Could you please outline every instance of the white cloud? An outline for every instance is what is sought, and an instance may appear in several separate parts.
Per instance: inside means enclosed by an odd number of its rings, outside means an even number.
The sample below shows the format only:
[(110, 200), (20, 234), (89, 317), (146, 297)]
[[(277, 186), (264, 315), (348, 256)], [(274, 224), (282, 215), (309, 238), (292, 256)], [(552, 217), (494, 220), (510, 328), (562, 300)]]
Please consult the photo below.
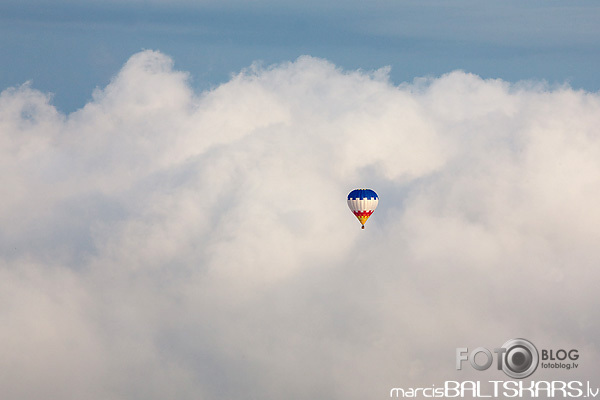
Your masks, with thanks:
[[(0, 391), (5, 399), (78, 398), (97, 399), (228, 398), (387, 398), (390, 387), (440, 384), (445, 379), (502, 377), (492, 372), (454, 371), (454, 348), (462, 346), (497, 347), (512, 337), (526, 337), (542, 347), (575, 347), (581, 350), (580, 369), (566, 374), (538, 370), (536, 378), (560, 377), (593, 378), (597, 376), (598, 299), (594, 292), (599, 266), (600, 136), (599, 95), (569, 89), (487, 80), (460, 71), (395, 87), (386, 79), (386, 72), (343, 71), (323, 60), (308, 57), (266, 68), (252, 66), (216, 89), (196, 95), (188, 85), (188, 74), (172, 70), (172, 61), (160, 52), (146, 51), (134, 55), (106, 88), (96, 91), (93, 101), (72, 115), (60, 115), (47, 96), (26, 85), (0, 94), (0, 170), (3, 192), (0, 202), (0, 313), (3, 322)], [(368, 186), (378, 191), (382, 201), (364, 231), (346, 208), (345, 196), (352, 188)]]

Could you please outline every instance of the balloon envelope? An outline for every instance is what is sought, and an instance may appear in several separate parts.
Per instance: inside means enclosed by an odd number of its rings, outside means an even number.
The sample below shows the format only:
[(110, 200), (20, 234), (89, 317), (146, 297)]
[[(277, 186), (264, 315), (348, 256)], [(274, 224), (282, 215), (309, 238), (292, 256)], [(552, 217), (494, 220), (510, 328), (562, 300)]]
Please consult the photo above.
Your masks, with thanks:
[(347, 201), (350, 209), (362, 224), (362, 228), (364, 229), (364, 225), (377, 207), (378, 203), (378, 195), (372, 189), (354, 189), (349, 193)]

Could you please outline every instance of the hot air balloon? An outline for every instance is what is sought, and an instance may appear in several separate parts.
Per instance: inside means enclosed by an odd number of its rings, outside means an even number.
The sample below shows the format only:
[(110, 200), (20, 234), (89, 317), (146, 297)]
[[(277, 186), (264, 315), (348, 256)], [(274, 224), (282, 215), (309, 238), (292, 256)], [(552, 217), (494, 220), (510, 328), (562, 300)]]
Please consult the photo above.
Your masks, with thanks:
[(364, 229), (364, 225), (376, 208), (378, 204), (378, 195), (372, 189), (355, 189), (350, 192), (347, 200), (349, 208), (362, 224), (362, 229)]

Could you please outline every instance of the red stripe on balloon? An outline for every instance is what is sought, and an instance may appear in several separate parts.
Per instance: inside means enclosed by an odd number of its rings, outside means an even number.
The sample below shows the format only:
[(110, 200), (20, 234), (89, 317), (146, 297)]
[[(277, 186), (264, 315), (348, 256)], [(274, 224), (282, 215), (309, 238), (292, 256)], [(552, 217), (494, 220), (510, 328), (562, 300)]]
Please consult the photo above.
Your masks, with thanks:
[(358, 217), (365, 216), (370, 216), (374, 211), (372, 210), (370, 211), (353, 211), (354, 215)]

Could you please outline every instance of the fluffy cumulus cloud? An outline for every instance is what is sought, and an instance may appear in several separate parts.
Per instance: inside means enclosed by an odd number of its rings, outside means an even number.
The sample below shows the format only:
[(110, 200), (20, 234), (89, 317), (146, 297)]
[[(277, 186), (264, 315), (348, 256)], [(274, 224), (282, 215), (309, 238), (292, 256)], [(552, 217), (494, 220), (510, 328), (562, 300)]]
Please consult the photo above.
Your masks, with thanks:
[[(386, 71), (343, 71), (324, 60), (307, 57), (270, 67), (252, 66), (210, 91), (195, 94), (188, 84), (189, 74), (174, 70), (171, 59), (159, 52), (146, 51), (133, 55), (107, 87), (96, 91), (87, 106), (66, 116), (54, 109), (51, 97), (28, 85), (4, 90), (0, 96), (0, 317), (0, 391), (3, 399), (216, 399), (233, 398), (342, 399), (388, 398), (390, 388), (440, 385), (445, 379), (503, 379), (500, 371), (455, 370), (455, 347), (499, 347), (508, 339), (525, 336), (541, 348), (578, 348), (580, 368), (568, 371), (537, 369), (535, 379), (592, 380), (598, 376), (599, 301), (597, 296), (600, 232), (600, 96), (568, 88), (490, 80), (459, 71), (398, 86), (389, 83)], [(380, 194), (380, 206), (363, 231), (345, 205), (347, 192), (356, 187), (371, 187)]]

